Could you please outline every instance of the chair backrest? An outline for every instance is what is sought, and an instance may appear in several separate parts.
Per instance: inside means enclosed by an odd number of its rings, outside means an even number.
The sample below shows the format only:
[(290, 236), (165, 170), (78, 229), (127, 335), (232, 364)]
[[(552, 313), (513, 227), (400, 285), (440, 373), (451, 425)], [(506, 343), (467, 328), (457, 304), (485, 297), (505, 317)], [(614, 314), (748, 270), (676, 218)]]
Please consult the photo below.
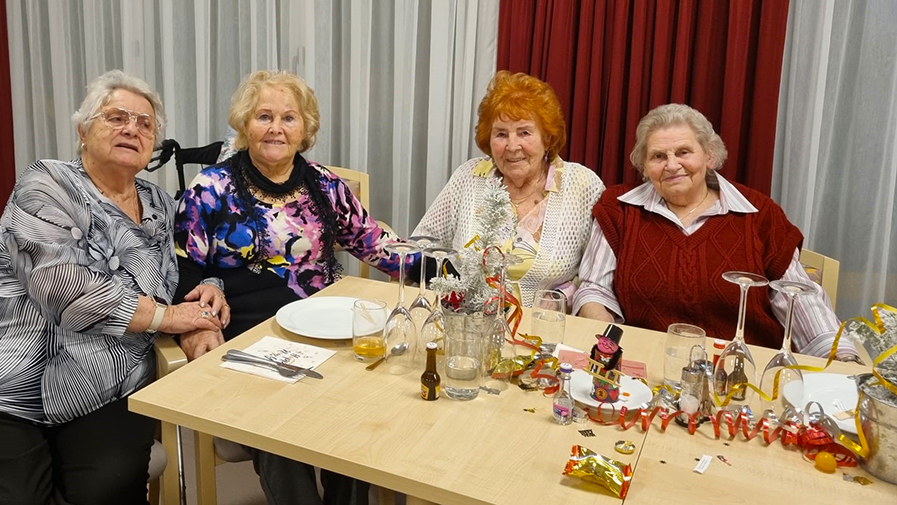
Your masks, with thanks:
[(833, 310), (836, 306), (837, 292), (840, 264), (837, 260), (803, 248), (800, 255), (800, 261), (809, 276), (823, 288), (829, 296)]
[(332, 166), (325, 167), (341, 178), (366, 209), (369, 207), (370, 189), (369, 175), (365, 173), (347, 168)]
[[(369, 175), (365, 173), (347, 168), (332, 166), (325, 167), (342, 179), (347, 185), (352, 192), (365, 208), (369, 210), (370, 188), (370, 182)], [(370, 274), (370, 266), (363, 262), (359, 262), (359, 276), (365, 278), (369, 278)]]

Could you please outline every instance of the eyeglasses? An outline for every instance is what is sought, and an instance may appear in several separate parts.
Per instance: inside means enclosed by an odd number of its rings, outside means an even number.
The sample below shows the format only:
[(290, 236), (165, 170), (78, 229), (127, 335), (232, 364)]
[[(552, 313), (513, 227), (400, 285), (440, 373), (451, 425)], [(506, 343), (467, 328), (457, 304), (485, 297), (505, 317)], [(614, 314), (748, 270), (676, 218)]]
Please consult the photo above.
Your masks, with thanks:
[(155, 118), (147, 114), (139, 114), (120, 108), (111, 108), (105, 111), (100, 112), (90, 117), (92, 119), (102, 116), (106, 125), (113, 129), (120, 129), (125, 127), (133, 119), (139, 133), (146, 137), (153, 137), (156, 132), (156, 125)]

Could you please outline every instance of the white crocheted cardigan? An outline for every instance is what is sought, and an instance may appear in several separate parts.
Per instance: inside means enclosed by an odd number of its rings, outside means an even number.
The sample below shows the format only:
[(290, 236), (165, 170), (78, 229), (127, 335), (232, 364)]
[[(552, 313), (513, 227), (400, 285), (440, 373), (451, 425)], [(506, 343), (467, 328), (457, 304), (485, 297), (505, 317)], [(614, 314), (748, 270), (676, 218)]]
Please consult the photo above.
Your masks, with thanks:
[[(564, 162), (564, 166), (560, 191), (549, 193), (537, 256), (527, 272), (519, 281), (523, 306), (532, 307), (535, 291), (542, 289), (551, 289), (575, 278), (578, 272), (580, 261), (590, 236), (592, 216), (591, 211), (606, 186), (594, 172), (579, 164)], [(428, 210), (414, 231), (412, 235), (429, 235), (438, 238), (441, 244), (459, 250), (472, 238), (479, 233), (477, 215), (482, 203), (486, 178), (473, 173), (477, 163), (486, 159), (481, 157), (469, 160), (458, 168)]]

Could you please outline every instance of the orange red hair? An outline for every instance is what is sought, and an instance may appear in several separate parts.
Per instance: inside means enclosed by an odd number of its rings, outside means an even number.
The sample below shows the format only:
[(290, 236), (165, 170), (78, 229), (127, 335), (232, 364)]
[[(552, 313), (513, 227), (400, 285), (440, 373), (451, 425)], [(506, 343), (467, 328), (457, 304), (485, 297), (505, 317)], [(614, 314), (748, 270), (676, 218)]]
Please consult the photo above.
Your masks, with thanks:
[(478, 122), (476, 126), (475, 139), (478, 147), (487, 155), (492, 156), (490, 140), (494, 121), (498, 119), (515, 121), (520, 120), (533, 120), (540, 130), (549, 160), (555, 157), (566, 142), (566, 128), (560, 104), (552, 87), (548, 84), (532, 76), (522, 73), (513, 74), (503, 69), (495, 75), (488, 85), (486, 94), (478, 107)]

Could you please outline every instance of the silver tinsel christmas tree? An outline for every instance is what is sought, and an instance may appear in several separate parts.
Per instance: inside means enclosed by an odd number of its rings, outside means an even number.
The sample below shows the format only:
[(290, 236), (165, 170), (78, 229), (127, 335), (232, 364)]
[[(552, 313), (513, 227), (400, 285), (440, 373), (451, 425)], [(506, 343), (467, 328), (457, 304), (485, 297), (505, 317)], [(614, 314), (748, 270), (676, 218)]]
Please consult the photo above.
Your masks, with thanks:
[(470, 313), (482, 312), (487, 301), (498, 295), (498, 290), (488, 285), (486, 279), (497, 272), (498, 259), (492, 255), (488, 255), (484, 263), (484, 252), (490, 245), (501, 245), (506, 243), (516, 228), (516, 217), (511, 209), (509, 194), (498, 178), (490, 178), (485, 181), (487, 186), (482, 205), (476, 210), (478, 235), (471, 237), (467, 246), (458, 252), (459, 259), (457, 263), (453, 263), (461, 277), (450, 275), (444, 278), (434, 278), (430, 284), (431, 289), (448, 295), (454, 293), (454, 299), (462, 298), (457, 312)]

